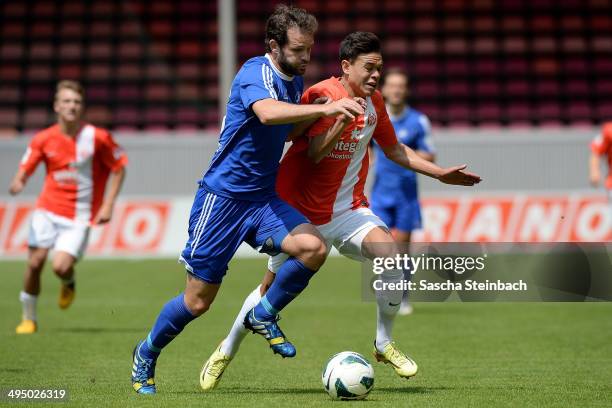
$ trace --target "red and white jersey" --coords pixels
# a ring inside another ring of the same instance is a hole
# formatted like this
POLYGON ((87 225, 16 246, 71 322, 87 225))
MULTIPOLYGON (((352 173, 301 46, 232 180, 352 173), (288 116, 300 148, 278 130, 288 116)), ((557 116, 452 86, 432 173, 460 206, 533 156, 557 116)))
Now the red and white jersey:
POLYGON ((56 124, 36 134, 31 141, 22 159, 20 166, 30 177, 40 162, 44 162, 46 167, 46 175, 43 188, 35 206, 70 219, 88 223, 94 218, 102 203, 107 180, 110 172, 118 170, 127 164, 127 157, 121 148, 115 142, 109 132, 85 123, 74 138, 61 132, 60 126, 56 124))
POLYGON ((603 128, 602 133, 593 140, 591 144, 591 149, 593 153, 604 156, 607 156, 608 168, 608 174, 605 185, 607 189, 612 190, 612 121, 604 124, 603 128))
MULTIPOLYGON (((366 99, 367 105, 365 113, 346 127, 332 151, 317 164, 308 158, 308 145, 311 138, 323 136, 336 120, 335 116, 321 118, 308 129, 305 136, 295 141, 281 161, 276 187, 279 196, 297 209, 315 225, 327 224, 333 218, 353 209, 370 206, 363 191, 369 168, 368 147, 372 137, 382 147, 391 146, 398 142, 392 125, 389 119, 381 93, 377 92, 366 99)), ((321 96, 326 96, 334 101, 350 96, 337 78, 333 77, 316 84, 305 91, 301 103, 309 104, 321 96)))

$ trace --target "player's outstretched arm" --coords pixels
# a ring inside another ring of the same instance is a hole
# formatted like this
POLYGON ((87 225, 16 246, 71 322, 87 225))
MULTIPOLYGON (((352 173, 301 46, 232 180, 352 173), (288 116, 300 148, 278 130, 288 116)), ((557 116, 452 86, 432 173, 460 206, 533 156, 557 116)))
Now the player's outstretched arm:
POLYGON ((323 116, 336 116, 342 114, 352 119, 356 116, 364 113, 363 107, 357 102, 350 98, 344 98, 328 104, 312 104, 300 105, 283 102, 270 98, 259 100, 252 104, 252 109, 262 124, 267 125, 274 125, 289 124, 319 118, 323 116))
POLYGON ((415 152, 422 158, 430 162, 435 162, 436 160, 435 154, 431 153, 421 150, 416 150, 415 152))
POLYGON ((597 187, 601 181, 600 164, 600 160, 598 154, 592 152, 590 158, 590 170, 589 174, 590 182, 593 187, 597 187))
POLYGON ((381 148, 386 157, 398 164, 404 167, 436 179, 446 184, 473 186, 481 181, 481 177, 472 173, 464 171, 467 165, 456 166, 447 168, 442 168, 431 162, 423 159, 413 150, 406 146, 400 143, 381 148))
POLYGON ((115 203, 122 186, 126 173, 125 167, 121 167, 118 171, 111 172, 108 183, 109 188, 104 201, 94 220, 94 224, 103 224, 108 222, 112 219, 112 215, 115 203))
POLYGON ((9 190, 10 195, 16 195, 20 193, 24 188, 27 182, 28 177, 26 171, 23 169, 19 169, 15 175, 10 185, 9 190))

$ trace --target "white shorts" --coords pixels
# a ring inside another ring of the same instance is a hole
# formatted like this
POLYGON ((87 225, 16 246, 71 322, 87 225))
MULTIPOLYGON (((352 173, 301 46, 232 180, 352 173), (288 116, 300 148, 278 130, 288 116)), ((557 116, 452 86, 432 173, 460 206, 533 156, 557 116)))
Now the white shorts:
MULTIPOLYGON (((349 258, 359 261, 365 261, 365 257, 362 254, 362 243, 367 234, 373 229, 377 227, 381 227, 388 229, 385 223, 368 208, 361 207, 355 210, 349 211, 337 217, 328 223, 316 227, 324 238, 329 252, 333 246, 343 255, 349 258)), ((283 252, 277 255, 269 258, 268 265, 268 269, 275 273, 289 256, 283 252)))
POLYGON ((82 256, 88 242, 90 228, 88 224, 76 221, 63 217, 42 209, 37 209, 33 211, 28 238, 28 243, 29 247, 54 249, 56 251, 60 251, 68 253, 78 259, 82 256))

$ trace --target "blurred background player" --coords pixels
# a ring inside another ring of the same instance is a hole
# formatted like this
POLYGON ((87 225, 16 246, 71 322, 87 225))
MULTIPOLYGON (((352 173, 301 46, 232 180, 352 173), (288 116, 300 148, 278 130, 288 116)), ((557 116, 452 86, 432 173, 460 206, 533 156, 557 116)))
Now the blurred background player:
POLYGON ((51 267, 62 282, 58 304, 61 309, 69 308, 75 295, 74 265, 81 257, 87 245, 90 225, 106 223, 112 219, 113 208, 123 182, 127 157, 123 151, 115 142, 109 132, 82 121, 84 109, 84 94, 81 85, 74 81, 64 80, 57 84, 53 109, 58 117, 56 124, 39 132, 34 136, 29 145, 9 189, 11 196, 20 193, 40 162, 45 162, 46 174, 43 188, 38 198, 30 226, 28 242, 29 249, 23 289, 20 294, 23 311, 22 321, 16 328, 17 334, 29 334, 37 331, 36 303, 40 290, 40 276, 50 249, 55 249, 51 267), (107 180, 109 184, 109 191, 105 198, 107 180))
POLYGON ((610 207, 610 211, 612 214, 612 122, 607 122, 602 126, 602 131, 591 143, 590 172, 590 182, 594 187, 598 187, 601 181, 600 156, 607 156, 608 174, 605 183, 610 207))
POLYGON ((187 273, 185 291, 165 304, 146 338, 138 343, 133 352, 132 387, 138 394, 155 394, 156 390, 154 378, 156 362, 163 348, 179 334, 187 324, 207 311, 215 298, 231 259, 243 241, 264 253, 275 254, 283 252, 290 256, 278 270, 279 276, 250 316, 250 326, 267 340, 273 352, 285 357, 293 357, 296 351, 277 324, 277 314, 301 292, 325 260, 326 248, 321 236, 305 217, 276 195, 275 182, 285 142, 294 123, 343 114, 351 118, 364 112, 360 104, 349 98, 327 104, 299 105, 303 87, 303 75, 309 62, 317 25, 315 17, 302 9, 279 5, 266 23, 266 55, 249 59, 242 67, 233 81, 217 149, 196 193, 189 220, 189 238, 179 259, 185 266, 187 273))
MULTIPOLYGON (((384 221, 397 243, 404 244, 402 248, 408 249, 412 231, 422 228, 421 210, 418 198, 417 175, 414 171, 405 168, 388 159, 377 144, 373 144, 375 155, 375 177, 371 197, 371 207, 373 212, 384 221)), ((410 80, 408 75, 400 69, 391 68, 385 74, 382 80, 381 92, 385 100, 388 113, 398 139, 403 144, 411 148, 422 158, 431 162, 435 161, 435 150, 431 136, 431 126, 428 117, 407 104, 407 100, 410 95, 410 80)), ((412 308, 408 301, 408 295, 407 290, 404 294, 399 312, 400 316, 412 313, 412 308)), ((411 276, 410 271, 404 271, 405 280, 410 280, 411 276)))
MULTIPOLYGON (((298 136, 281 162, 276 188, 279 196, 306 216, 317 228, 325 239, 327 251, 334 245, 342 255, 358 261, 394 255, 396 251, 394 240, 386 226, 368 207, 364 186, 368 171, 368 145, 373 137, 380 145, 385 155, 399 165, 413 169, 448 184, 473 185, 481 181, 478 176, 463 171, 465 166, 442 168, 421 158, 404 144, 398 142, 386 111, 382 95, 376 91, 383 63, 378 36, 368 32, 355 32, 347 36, 340 45, 340 55, 342 74, 340 78, 332 77, 307 89, 301 102, 307 104, 323 96, 335 101, 345 98, 362 98, 366 103, 365 113, 354 119, 343 115, 333 118, 323 118, 314 123, 302 138, 298 136)), ((204 365, 200 377, 200 384, 204 390, 214 389, 237 350, 246 333, 243 323, 268 287, 282 277, 277 275, 288 255, 278 254, 270 258, 267 271, 262 284, 247 297, 228 335, 204 365)), ((394 290, 377 290, 377 327, 373 353, 377 360, 389 364, 400 377, 408 378, 416 374, 418 366, 400 350, 392 340, 393 321, 401 303, 402 291, 394 290)), ((397 284, 403 279, 401 270, 387 270, 380 275, 383 282, 397 284)))

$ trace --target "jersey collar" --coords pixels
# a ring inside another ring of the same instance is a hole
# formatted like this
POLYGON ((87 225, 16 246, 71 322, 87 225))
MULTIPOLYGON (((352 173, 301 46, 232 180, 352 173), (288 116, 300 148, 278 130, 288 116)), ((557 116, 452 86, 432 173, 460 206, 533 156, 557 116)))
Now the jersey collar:
POLYGON ((272 59, 268 53, 266 53, 265 56, 269 62, 273 70, 284 80, 288 81, 292 81, 294 77, 289 75, 285 74, 279 70, 277 68, 272 60, 272 59))

